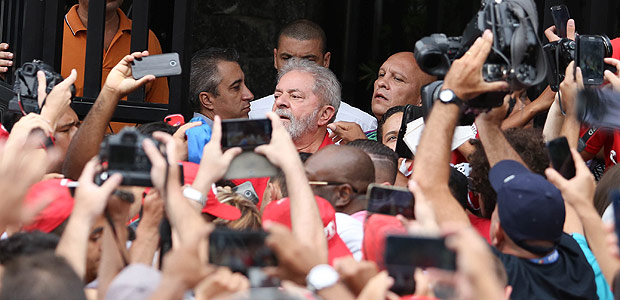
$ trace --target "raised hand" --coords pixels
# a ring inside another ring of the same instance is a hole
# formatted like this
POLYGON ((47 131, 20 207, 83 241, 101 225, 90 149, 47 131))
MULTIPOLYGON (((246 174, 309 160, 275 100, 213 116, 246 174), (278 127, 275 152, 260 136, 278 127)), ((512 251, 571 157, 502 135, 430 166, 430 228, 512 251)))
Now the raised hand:
POLYGON ((152 75, 147 75, 136 81, 132 76, 131 63, 135 60, 149 55, 148 51, 144 51, 142 52, 135 52, 124 57, 110 72, 106 80, 102 90, 107 90, 118 96, 119 99, 124 97, 146 83, 154 81, 156 76, 152 75))

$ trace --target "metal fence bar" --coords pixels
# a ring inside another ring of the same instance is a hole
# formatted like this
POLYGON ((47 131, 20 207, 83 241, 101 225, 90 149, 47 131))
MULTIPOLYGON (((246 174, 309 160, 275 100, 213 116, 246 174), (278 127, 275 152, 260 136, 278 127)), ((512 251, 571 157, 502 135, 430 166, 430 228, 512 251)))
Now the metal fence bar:
POLYGON ((45 2, 42 0, 24 0, 24 17, 21 46, 20 66, 25 62, 31 61, 34 59, 42 59, 43 47, 43 23, 45 8, 45 2))
POLYGON ((192 0, 176 0, 174 10, 172 37, 172 44, 171 51, 179 53, 180 60, 183 72, 180 76, 174 76, 169 78, 169 109, 170 113, 183 113, 187 118, 190 114, 188 102, 189 84, 189 77, 191 65, 191 47, 192 29, 191 14, 192 0))
POLYGON ((87 35, 86 53, 85 58, 85 69, 83 97, 86 99, 96 99, 100 91, 102 78, 103 47, 105 28, 105 16, 106 0, 89 0, 87 35))
POLYGON ((43 34, 43 47, 42 60, 50 65, 59 73, 61 72, 62 52, 64 17, 64 12, 65 0, 46 0, 43 34))
MULTIPOLYGON (((131 47, 131 53, 148 49, 148 40, 149 32, 148 25, 150 4, 150 0, 133 0, 132 16, 131 47)), ((135 102, 145 102, 145 90, 143 86, 128 96, 128 101, 135 102)))

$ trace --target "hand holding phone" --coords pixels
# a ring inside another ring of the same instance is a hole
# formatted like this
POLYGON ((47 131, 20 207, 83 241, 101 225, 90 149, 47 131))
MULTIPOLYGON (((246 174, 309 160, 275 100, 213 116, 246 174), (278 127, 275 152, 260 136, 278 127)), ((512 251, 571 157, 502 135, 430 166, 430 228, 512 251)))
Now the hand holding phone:
POLYGON ((163 77, 181 74, 182 71, 178 53, 165 53, 167 54, 152 55, 136 59, 131 64, 133 78, 137 80, 147 75, 153 75, 156 77, 163 77))

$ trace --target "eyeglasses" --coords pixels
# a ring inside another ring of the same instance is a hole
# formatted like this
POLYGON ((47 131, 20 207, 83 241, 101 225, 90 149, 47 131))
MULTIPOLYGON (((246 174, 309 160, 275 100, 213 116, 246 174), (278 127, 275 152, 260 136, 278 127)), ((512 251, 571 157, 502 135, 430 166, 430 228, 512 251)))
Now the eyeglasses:
POLYGON ((314 186, 324 186, 339 185, 348 184, 351 188, 354 193, 359 194, 360 192, 352 185, 348 183, 339 182, 331 181, 308 181, 309 185, 314 186))

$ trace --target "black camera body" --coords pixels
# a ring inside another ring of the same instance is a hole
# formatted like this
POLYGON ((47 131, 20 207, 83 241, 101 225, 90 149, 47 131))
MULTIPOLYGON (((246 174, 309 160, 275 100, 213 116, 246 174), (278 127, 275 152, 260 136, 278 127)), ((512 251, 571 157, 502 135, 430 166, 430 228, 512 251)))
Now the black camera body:
MULTIPOLYGON (((27 62, 15 71, 15 78, 13 90, 16 94, 14 98, 9 103, 8 110, 13 113, 24 115, 31 113, 40 113, 40 109, 38 102, 38 83, 37 72, 41 71, 45 74, 46 84, 46 93, 49 94, 55 85, 63 81, 63 77, 58 73, 56 73, 52 67, 39 60, 34 60, 31 62, 27 62)), ((75 96, 75 86, 72 86, 72 96, 75 96)))
POLYGON ((556 93, 559 89, 559 85, 564 79, 564 72, 568 65, 573 61, 575 56, 576 44, 574 41, 567 38, 562 38, 562 39, 546 44, 543 48, 547 58, 548 65, 550 70, 547 75, 547 79, 551 89, 556 93))
POLYGON ((461 37, 447 37, 443 34, 436 34, 423 38, 416 42, 414 52, 416 60, 421 69, 429 74, 441 77, 445 76, 449 69, 452 62, 466 54, 468 50, 475 41, 487 29, 491 29, 494 35, 493 47, 483 67, 483 76, 486 81, 505 81, 509 83, 512 90, 526 88, 540 83, 546 78, 547 68, 541 44, 538 38, 536 29, 538 24, 535 4, 530 0, 484 0, 481 8, 466 27, 461 37))
POLYGON ((147 136, 142 134, 134 127, 125 127, 117 134, 109 136, 102 142, 99 154, 100 162, 105 166, 104 171, 98 174, 95 178, 95 183, 100 185, 111 176, 119 172, 123 177, 121 185, 130 186, 153 186, 150 175, 151 167, 151 163, 142 146, 145 139, 151 139, 159 149, 161 144, 147 136))

